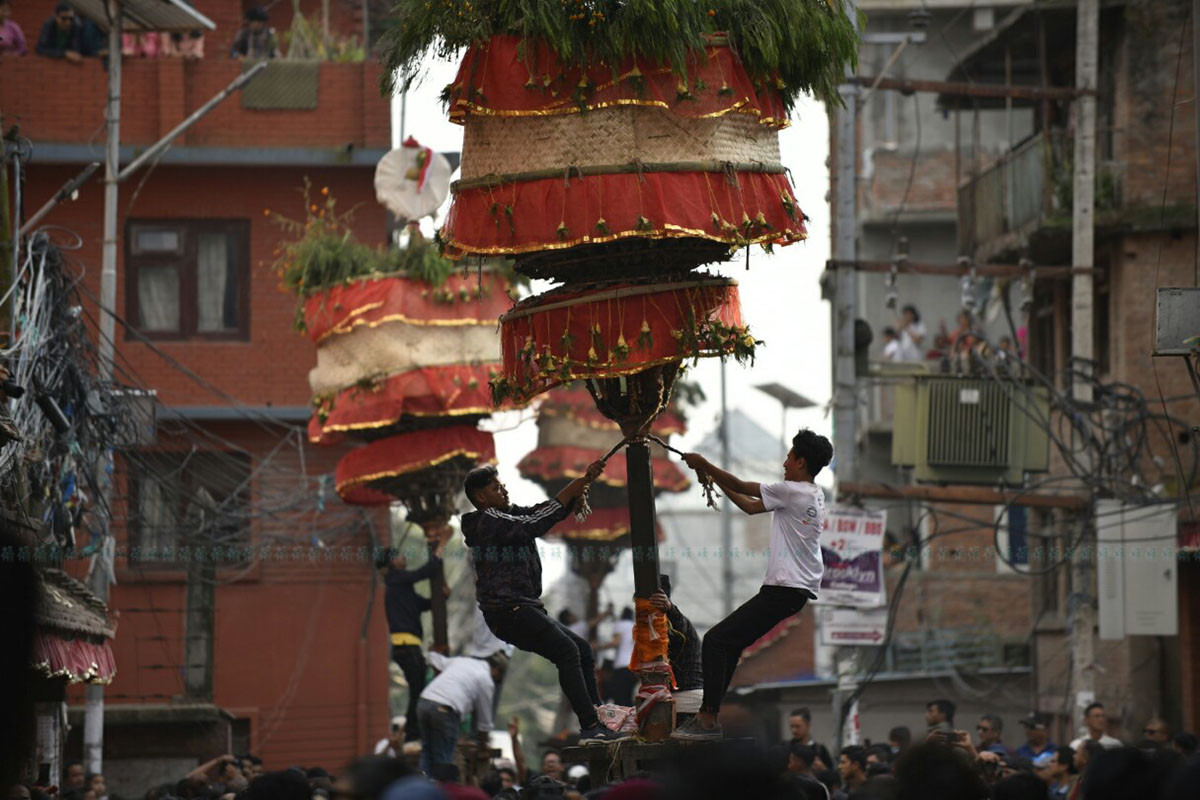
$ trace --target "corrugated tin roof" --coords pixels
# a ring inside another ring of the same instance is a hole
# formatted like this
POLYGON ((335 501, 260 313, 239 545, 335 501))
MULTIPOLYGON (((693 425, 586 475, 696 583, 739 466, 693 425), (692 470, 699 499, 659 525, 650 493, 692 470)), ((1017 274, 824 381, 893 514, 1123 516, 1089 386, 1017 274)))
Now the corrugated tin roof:
POLYGON ((59 569, 44 569, 40 573, 38 606, 36 618, 39 628, 47 628, 56 632, 102 638, 110 638, 114 635, 108 623, 106 605, 83 584, 59 569))
MULTIPOLYGON (((130 33, 149 32, 187 32, 199 29, 215 30, 216 24, 181 0, 119 0, 122 6, 123 30, 130 33)), ((103 31, 108 31, 110 26, 105 0, 68 0, 78 13, 94 22, 103 31)))

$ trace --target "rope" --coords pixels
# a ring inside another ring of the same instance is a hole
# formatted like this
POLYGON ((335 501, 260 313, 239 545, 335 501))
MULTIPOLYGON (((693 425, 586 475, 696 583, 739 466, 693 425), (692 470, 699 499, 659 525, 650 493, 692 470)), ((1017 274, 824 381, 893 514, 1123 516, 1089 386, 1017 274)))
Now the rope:
MULTIPOLYGON (((605 465, 616 453, 629 444, 638 441, 648 440, 681 457, 685 455, 682 451, 674 447, 661 438, 642 429, 636 434, 625 437, 607 452, 599 461, 605 465)), ((720 496, 711 477, 705 473, 697 471, 697 478, 704 490, 707 507, 717 510, 716 498, 720 496)), ((592 512, 589 500, 590 484, 585 486, 578 500, 575 518, 582 523, 592 512)), ((651 421, 647 421, 647 428, 651 421)))

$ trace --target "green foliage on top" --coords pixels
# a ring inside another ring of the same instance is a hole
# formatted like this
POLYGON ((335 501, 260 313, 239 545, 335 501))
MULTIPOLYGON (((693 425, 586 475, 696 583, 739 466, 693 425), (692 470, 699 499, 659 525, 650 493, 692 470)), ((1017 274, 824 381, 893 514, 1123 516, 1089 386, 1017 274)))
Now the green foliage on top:
POLYGON ((702 54, 711 35, 724 32, 754 81, 778 81, 789 108, 797 95, 803 91, 830 105, 841 105, 837 89, 848 65, 857 64, 858 34, 837 0, 565 0, 398 0, 393 10, 393 22, 382 43, 384 62, 383 89, 390 94, 404 75, 403 88, 419 77, 430 54, 447 60, 472 44, 485 42, 493 35, 512 34, 551 45, 566 65, 586 67, 598 64, 615 66, 623 57, 636 56, 669 66, 687 81, 687 61, 692 55, 702 54))
MULTIPOLYGON (((334 286, 361 279, 399 276, 423 282, 434 288, 442 286, 455 270, 467 268, 441 256, 435 243, 415 234, 411 236, 408 246, 402 249, 373 248, 358 241, 351 231, 353 209, 339 213, 336 200, 325 186, 316 193, 306 177, 302 191, 305 213, 303 219, 292 219, 267 209, 263 212, 280 226, 286 237, 277 245, 273 267, 279 280, 278 290, 296 295, 299 301, 295 325, 300 330, 304 329, 304 302, 309 296, 334 286)), ((489 269, 501 270, 512 283, 512 262, 489 258, 489 269)), ((455 302, 455 294, 434 293, 437 302, 455 302)))

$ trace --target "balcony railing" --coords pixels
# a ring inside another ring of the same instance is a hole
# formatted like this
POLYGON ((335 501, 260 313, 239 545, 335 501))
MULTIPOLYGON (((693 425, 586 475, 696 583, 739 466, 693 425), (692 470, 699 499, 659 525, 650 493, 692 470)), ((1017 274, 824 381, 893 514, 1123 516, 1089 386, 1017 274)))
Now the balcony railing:
POLYGON ((958 198, 958 247, 962 254, 977 253, 981 249, 988 249, 1008 234, 1019 236, 1030 231, 1056 212, 1058 205, 1055 165, 1064 163, 1061 135, 1041 132, 1032 137, 1005 154, 1000 160, 959 187, 958 198))

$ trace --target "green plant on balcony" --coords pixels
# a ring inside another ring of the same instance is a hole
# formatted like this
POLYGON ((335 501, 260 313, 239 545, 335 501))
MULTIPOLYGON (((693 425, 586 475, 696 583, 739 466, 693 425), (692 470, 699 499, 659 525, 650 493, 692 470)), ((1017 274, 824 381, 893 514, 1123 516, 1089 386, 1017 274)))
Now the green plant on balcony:
POLYGON ((316 13, 310 17, 304 15, 299 6, 299 0, 293 0, 293 8, 294 14, 291 28, 281 35, 287 60, 313 60, 335 62, 363 62, 366 58, 366 49, 356 36, 347 36, 324 30, 324 26, 316 13))
MULTIPOLYGON (((1052 170, 1054 209, 1057 214, 1070 214, 1073 204, 1074 172, 1073 165, 1073 147, 1067 146, 1055 149, 1052 170)), ((1094 208, 1098 212, 1119 210, 1121 203, 1119 178, 1113 168, 1103 165, 1097 165, 1094 181, 1094 208)))

